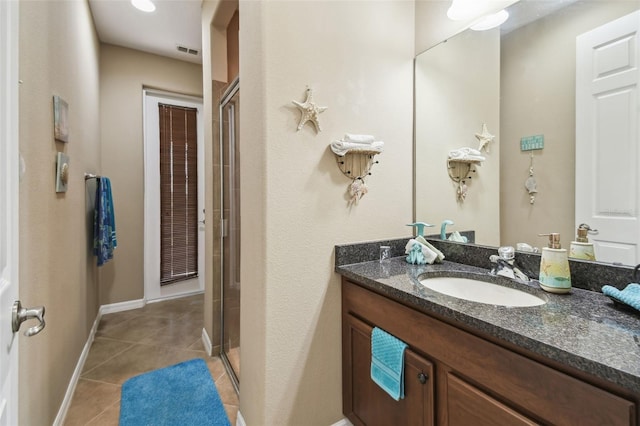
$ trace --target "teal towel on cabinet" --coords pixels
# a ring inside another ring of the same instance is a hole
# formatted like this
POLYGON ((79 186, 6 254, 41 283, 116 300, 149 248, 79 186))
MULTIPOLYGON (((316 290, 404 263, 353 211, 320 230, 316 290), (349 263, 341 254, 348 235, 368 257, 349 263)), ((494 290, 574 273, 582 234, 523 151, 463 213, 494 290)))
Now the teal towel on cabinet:
POLYGON ((105 177, 99 177, 97 181, 95 201, 94 220, 94 232, 93 251, 95 256, 97 256, 97 265, 101 266, 113 258, 113 252, 117 245, 115 219, 113 201, 110 180, 105 177))
POLYGON ((407 344, 398 339, 392 335, 376 327, 372 329, 371 341, 372 349, 371 372, 371 379, 397 401, 404 398, 404 354, 407 344))
POLYGON ((640 310, 640 284, 632 283, 627 285, 625 289, 621 291, 616 288, 612 286, 606 285, 602 287, 602 292, 606 295, 614 298, 636 309, 636 310, 640 310))

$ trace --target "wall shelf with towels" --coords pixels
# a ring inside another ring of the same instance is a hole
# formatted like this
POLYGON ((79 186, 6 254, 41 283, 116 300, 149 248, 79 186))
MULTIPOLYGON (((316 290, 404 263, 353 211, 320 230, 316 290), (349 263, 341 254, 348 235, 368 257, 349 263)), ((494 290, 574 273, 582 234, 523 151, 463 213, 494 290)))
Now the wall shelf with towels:
POLYGON ((347 152, 344 156, 340 156, 336 155, 336 160, 339 168, 346 177, 353 179, 363 178, 371 174, 370 171, 374 163, 375 165, 379 161, 374 161, 373 157, 380 152, 376 151, 368 150, 352 150, 347 152))
POLYGON ((449 176, 454 182, 459 183, 467 179, 470 179, 472 174, 476 172, 475 168, 472 167, 481 163, 480 161, 474 160, 467 160, 447 159, 447 168, 449 176))
POLYGON ((374 157, 380 151, 361 149, 354 149, 347 152, 343 155, 336 155, 336 159, 338 167, 345 176, 353 180, 349 187, 350 203, 355 205, 368 192, 368 188, 365 182, 365 177, 371 175, 370 171, 373 165, 379 163, 374 157))
POLYGON ((373 135, 357 134, 352 134, 346 133, 343 138, 339 140, 335 140, 330 144, 330 148, 335 155, 338 167, 345 176, 352 180, 348 192, 350 196, 350 204, 357 204, 360 199, 369 191, 364 179, 372 173, 370 171, 373 165, 379 163, 373 158, 382 152, 384 142, 376 139, 373 135))
POLYGON ((466 198, 468 188, 466 181, 472 179, 472 174, 476 173, 475 165, 481 164, 481 161, 468 159, 447 159, 447 168, 448 174, 452 181, 457 184, 456 194, 458 202, 464 202, 466 198))

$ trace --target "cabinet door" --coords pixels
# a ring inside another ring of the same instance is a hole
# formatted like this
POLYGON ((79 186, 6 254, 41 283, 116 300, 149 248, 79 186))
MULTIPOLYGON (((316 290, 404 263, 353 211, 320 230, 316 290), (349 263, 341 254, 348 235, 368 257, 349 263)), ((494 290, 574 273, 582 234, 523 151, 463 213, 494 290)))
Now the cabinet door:
POLYGON ((346 313, 343 317, 343 407, 345 415, 356 425, 376 426, 403 425, 434 425, 433 367, 431 363, 407 348, 405 352, 405 397, 397 402, 377 385, 370 377, 371 353, 371 336, 372 326, 346 313))
POLYGON ((479 426, 510 425, 518 426, 533 425, 537 424, 505 405, 489 396, 477 388, 457 377, 450 372, 446 372, 446 377, 445 407, 447 423, 450 426, 466 426, 470 425, 479 426))

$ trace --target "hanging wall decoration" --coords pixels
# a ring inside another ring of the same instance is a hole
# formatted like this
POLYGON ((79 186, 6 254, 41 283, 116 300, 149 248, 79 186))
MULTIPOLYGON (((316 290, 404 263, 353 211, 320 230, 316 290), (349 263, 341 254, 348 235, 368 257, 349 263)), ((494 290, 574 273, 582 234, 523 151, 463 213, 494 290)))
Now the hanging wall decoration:
POLYGON ((300 110, 301 114, 300 120, 297 129, 299 131, 301 130, 305 123, 310 122, 315 126, 316 133, 322 131, 319 121, 319 114, 325 111, 328 107, 317 106, 313 100, 313 92, 311 88, 307 87, 306 92, 306 98, 303 103, 293 100, 292 103, 300 110))
POLYGON ((534 169, 533 165, 534 159, 534 155, 533 151, 541 151, 544 147, 544 135, 542 134, 537 135, 522 137, 520 141, 521 149, 522 152, 530 151, 530 161, 528 177, 525 182, 525 188, 529 195, 529 202, 533 205, 535 201, 536 195, 538 193, 536 180, 534 174, 534 169))
POLYGON ((385 142, 375 140, 374 136, 368 135, 346 134, 342 139, 333 141, 330 146, 331 150, 335 154, 337 163, 339 168, 345 176, 353 181, 348 187, 349 205, 358 204, 359 200, 368 192, 368 187, 364 179, 372 173, 370 171, 373 164, 377 164, 379 162, 374 160, 374 156, 381 153, 385 142))
POLYGON ((537 190, 537 183, 534 175, 533 160, 533 153, 531 153, 530 160, 529 175, 525 183, 525 187, 529 194, 530 198, 530 204, 534 204, 536 195, 538 191, 537 190))
POLYGON ((69 136, 68 121, 68 104, 60 97, 54 94, 53 99, 53 105, 54 127, 54 137, 56 141, 67 143, 69 136))
POLYGON ((448 174, 452 181, 456 183, 456 193, 457 201, 461 203, 465 201, 467 195, 468 189, 467 181, 472 180, 472 174, 476 173, 475 166, 479 166, 486 158, 481 155, 480 151, 469 147, 463 147, 458 149, 450 150, 447 161, 447 168, 448 174))
POLYGON ((56 193, 66 192, 68 183, 69 173, 69 157, 65 154, 59 151, 56 158, 57 162, 56 173, 56 193))

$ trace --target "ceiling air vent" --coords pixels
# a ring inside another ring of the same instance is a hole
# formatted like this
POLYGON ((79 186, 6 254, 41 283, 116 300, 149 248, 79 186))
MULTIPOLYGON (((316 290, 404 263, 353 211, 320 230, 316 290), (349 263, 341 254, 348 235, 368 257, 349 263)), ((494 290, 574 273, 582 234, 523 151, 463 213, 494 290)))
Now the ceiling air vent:
POLYGON ((178 51, 196 56, 198 56, 198 50, 186 47, 181 45, 177 45, 176 47, 178 51))

